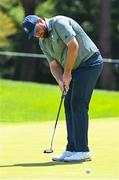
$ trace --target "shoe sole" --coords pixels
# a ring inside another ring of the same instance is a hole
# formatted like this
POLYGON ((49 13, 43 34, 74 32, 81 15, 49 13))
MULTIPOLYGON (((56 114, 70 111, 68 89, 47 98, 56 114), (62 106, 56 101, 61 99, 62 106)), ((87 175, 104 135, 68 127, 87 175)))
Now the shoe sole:
MULTIPOLYGON (((53 159, 52 157, 52 161, 59 161, 64 162, 64 159, 53 159)), ((68 157, 69 157, 69 156, 68 155, 68 157)))
POLYGON ((91 161, 93 160, 90 158, 85 158, 87 159, 77 160, 64 160, 64 162, 79 162, 79 163, 91 161))

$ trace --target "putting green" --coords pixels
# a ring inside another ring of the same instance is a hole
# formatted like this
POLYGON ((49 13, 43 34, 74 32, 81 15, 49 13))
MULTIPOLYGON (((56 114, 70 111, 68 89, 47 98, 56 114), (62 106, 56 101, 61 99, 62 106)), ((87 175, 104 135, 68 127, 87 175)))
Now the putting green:
POLYGON ((119 179, 119 173, 118 169, 119 165, 119 122, 116 118, 108 121, 103 120, 97 121, 90 121, 89 136, 90 149, 93 155, 93 161, 79 164, 80 163, 74 163, 52 162, 51 160, 52 156, 54 156, 64 150, 66 142, 65 123, 61 121, 58 125, 56 134, 55 135, 54 148, 55 152, 52 154, 43 154, 43 150, 49 148, 50 143, 49 142, 51 138, 52 132, 54 126, 54 122, 48 122, 25 124, 1 124, 0 127, 0 180, 37 180, 53 180, 88 179, 119 179), (92 170, 90 174, 86 174, 85 171, 86 168, 91 168, 92 170))

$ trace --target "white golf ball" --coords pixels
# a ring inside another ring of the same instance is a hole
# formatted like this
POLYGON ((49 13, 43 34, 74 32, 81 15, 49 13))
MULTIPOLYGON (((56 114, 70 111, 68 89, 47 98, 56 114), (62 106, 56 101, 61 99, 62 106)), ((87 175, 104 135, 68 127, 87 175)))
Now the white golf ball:
POLYGON ((92 170, 90 168, 86 168, 85 171, 87 174, 91 173, 92 170))

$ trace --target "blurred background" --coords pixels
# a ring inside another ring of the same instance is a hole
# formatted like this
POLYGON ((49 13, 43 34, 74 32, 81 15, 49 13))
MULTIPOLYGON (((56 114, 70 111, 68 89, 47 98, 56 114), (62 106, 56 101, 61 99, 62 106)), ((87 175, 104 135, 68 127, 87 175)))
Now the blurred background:
POLYGON ((105 61, 103 71, 100 78, 97 83, 96 88, 100 89, 113 90, 119 90, 119 52, 118 48, 119 42, 119 0, 56 0, 0 0, 0 79, 10 79, 14 80, 27 81, 47 83, 54 84, 56 83, 54 79, 50 73, 48 64, 46 60, 43 56, 40 56, 42 53, 38 45, 38 41, 34 39, 29 41, 28 40, 22 28, 22 22, 25 16, 31 14, 35 14, 44 17, 49 18, 53 16, 60 15, 65 15, 70 17, 77 21, 84 29, 91 38, 99 48, 105 61), (28 55, 28 54, 22 54, 25 53, 32 53, 28 55), (35 55, 32 54, 39 54, 39 56, 35 55), (12 52, 14 53, 7 53, 12 52))

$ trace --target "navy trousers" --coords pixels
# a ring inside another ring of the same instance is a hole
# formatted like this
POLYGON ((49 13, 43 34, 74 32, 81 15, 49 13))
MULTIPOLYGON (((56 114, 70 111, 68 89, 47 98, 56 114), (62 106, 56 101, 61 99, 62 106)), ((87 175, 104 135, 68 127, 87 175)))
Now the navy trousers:
POLYGON ((102 57, 99 55, 93 57, 91 57, 93 58, 86 62, 89 62, 87 63, 81 64, 77 69, 72 72, 72 81, 71 81, 69 90, 65 98, 64 104, 65 110, 66 119, 67 131, 67 137, 68 143, 66 149, 67 151, 82 152, 87 152, 89 151, 88 142, 88 115, 89 105, 91 98, 93 90, 95 87, 98 78, 101 72, 102 68, 102 57))

